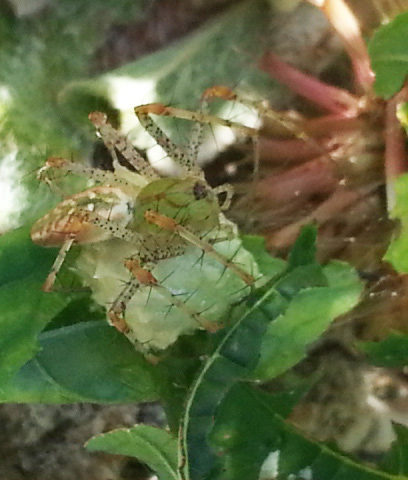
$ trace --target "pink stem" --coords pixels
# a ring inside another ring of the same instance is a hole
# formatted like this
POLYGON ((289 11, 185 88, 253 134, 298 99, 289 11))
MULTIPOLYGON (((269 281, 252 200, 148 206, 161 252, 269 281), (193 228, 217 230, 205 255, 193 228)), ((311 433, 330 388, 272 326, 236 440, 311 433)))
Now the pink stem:
POLYGON ((260 67, 270 75, 287 86, 298 94, 308 99, 333 113, 341 114, 348 117, 356 115, 359 107, 357 98, 345 90, 331 86, 317 79, 310 75, 304 73, 286 63, 275 54, 268 52, 262 57, 260 67))
POLYGON ((321 9, 324 12, 333 28, 340 37, 351 60, 354 73, 354 77, 357 84, 365 94, 370 91, 375 77, 371 67, 370 61, 366 46, 361 34, 360 27, 357 20, 351 10, 343 0, 309 0, 309 2, 321 9))
POLYGON ((261 160, 272 163, 277 162, 300 162, 314 157, 322 153, 325 149, 322 145, 321 147, 314 142, 308 142, 307 140, 295 139, 285 140, 287 139, 277 139, 262 137, 259 140, 259 152, 261 160))
POLYGON ((352 130, 356 130, 360 128, 364 125, 364 121, 357 117, 345 117, 340 114, 329 114, 305 121, 302 127, 307 134, 317 137, 330 135, 332 133, 337 133, 341 131, 352 130))
POLYGON ((270 176, 263 179, 257 184, 256 193, 257 198, 271 202, 275 204, 280 204, 294 200, 301 201, 315 194, 319 194, 331 191, 336 185, 338 180, 335 176, 332 163, 328 161, 327 157, 319 157, 315 159, 277 175, 270 176))
POLYGON ((408 100, 408 88, 406 85, 400 92, 387 102, 385 116, 385 172, 387 191, 387 196, 388 210, 391 211, 395 205, 394 181, 398 176, 407 171, 408 165, 405 144, 406 137, 397 117, 396 112, 398 105, 402 102, 408 100))
POLYGON ((361 191, 355 190, 348 190, 343 187, 339 187, 333 194, 310 214, 295 222, 283 228, 276 233, 270 235, 267 241, 267 247, 270 249, 281 249, 286 248, 292 244, 296 238, 302 226, 314 222, 318 224, 322 224, 332 218, 337 214, 355 202, 364 195, 368 193, 365 189, 361 191))

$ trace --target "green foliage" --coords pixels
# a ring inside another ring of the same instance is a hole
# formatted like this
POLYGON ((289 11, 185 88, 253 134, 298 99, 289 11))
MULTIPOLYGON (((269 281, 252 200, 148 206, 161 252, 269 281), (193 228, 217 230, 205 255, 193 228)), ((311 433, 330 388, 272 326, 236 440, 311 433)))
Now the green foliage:
POLYGON ((391 213, 392 217, 400 221, 400 227, 398 235, 390 244, 384 258, 386 261, 390 262, 397 271, 401 273, 408 272, 408 174, 402 174, 394 181, 395 199, 395 207, 391 213))
POLYGON ((0 238, 0 309, 2 313, 0 319, 0 380, 5 381, 38 351, 37 336, 52 318, 60 312, 68 302, 67 296, 56 294, 46 294, 41 291, 41 285, 52 264, 54 254, 32 244, 29 238, 27 229, 20 229, 0 238))
MULTIPOLYGON (((219 471, 205 477, 194 476, 190 478, 233 480, 244 478, 248 480, 258 480, 262 463, 271 453, 274 458, 272 469, 274 475, 262 477, 266 479, 275 478, 281 480, 295 478, 305 478, 331 480, 359 480, 402 479, 401 474, 406 472, 401 468, 398 474, 389 474, 360 464, 322 444, 307 439, 283 420, 294 401, 289 394, 271 395, 246 385, 238 384, 230 392, 217 412, 212 433, 212 440, 220 461, 219 471)), ((405 463, 402 457, 399 462, 405 463)))
POLYGON ((408 73, 408 55, 406 47, 406 39, 408 35, 408 11, 397 16, 389 23, 379 28, 369 42, 369 53, 371 60, 372 67, 376 75, 376 79, 374 87, 377 95, 385 98, 389 98, 400 90, 408 73))
MULTIPOLYGON (((164 379, 169 373, 165 366, 155 369, 115 330, 102 321, 104 314, 101 310, 90 306, 88 297, 82 293, 61 294, 46 294, 41 292, 41 287, 56 253, 54 249, 45 249, 33 245, 28 237, 27 228, 4 235, 1 240, 0 274, 3 315, 1 324, 4 347, 2 351, 4 381, 1 386, 1 401, 31 401, 64 402, 81 400, 106 403, 130 401, 145 401, 157 398, 159 390, 164 390, 166 383, 164 379), (36 339, 40 333, 38 345, 36 339)), ((285 275, 278 283, 281 293, 271 291, 276 303, 271 302, 267 308, 272 312, 281 313, 280 304, 286 305, 288 298, 297 294, 301 289, 304 294, 313 283, 329 285, 322 287, 328 302, 333 306, 333 299, 328 293, 331 287, 325 271, 331 272, 332 277, 331 283, 337 283, 337 290, 342 290, 344 284, 351 300, 359 289, 358 281, 352 290, 350 279, 341 281, 340 273, 353 276, 344 265, 328 266, 323 270, 316 263, 308 266, 297 267, 285 275)), ((283 275, 285 262, 269 257, 264 249, 263 241, 252 236, 247 242, 260 262, 260 266, 272 279, 283 275)), ((269 350, 267 340, 262 349, 262 365, 270 375, 271 366, 277 363, 269 358, 269 350)), ((303 347, 323 331, 322 325, 314 331, 309 327, 310 334, 300 343, 303 347)), ((297 343, 294 354, 288 356, 292 365, 301 359, 303 348, 299 354, 297 343)), ((227 343, 226 348, 232 351, 237 348, 235 339, 231 345, 227 343)), ((279 344, 285 345, 285 334, 281 333, 279 344)), ((329 321, 325 317, 319 324, 327 325, 329 321)), ((247 347, 248 352, 257 352, 257 348, 247 347)), ((254 336, 256 342, 260 342, 261 334, 254 336)), ((180 364, 174 373, 180 377, 180 364)), ((305 239, 303 235, 296 246, 301 245, 305 239)), ((334 309, 330 318, 341 311, 334 309)), ((354 300, 349 301, 344 308, 349 308, 354 300)), ((287 336, 291 334, 289 318, 287 336)), ((193 370, 199 365, 193 360, 193 370)), ((243 309, 238 305, 236 315, 243 309)), ((186 359, 186 365, 190 365, 191 360, 186 359)), ((242 335, 243 329, 237 331, 242 335)))
MULTIPOLYGON (((223 478, 230 480, 241 477, 250 480, 259 478, 261 466, 271 452, 278 451, 282 446, 283 419, 287 416, 298 399, 298 395, 291 393, 283 393, 272 395, 257 390, 247 385, 240 383, 233 387, 218 410, 215 419, 211 439, 215 451, 222 460, 220 467, 223 471, 223 478)), ((219 478, 222 474, 214 474, 211 478, 219 478)), ((271 474, 271 479, 276 475, 271 474)))
POLYGON ((366 354, 370 363, 374 365, 393 368, 396 367, 402 367, 408 364, 408 335, 396 332, 393 332, 385 339, 379 342, 361 342, 358 347, 366 354))
POLYGON ((159 478, 165 480, 177 479, 177 441, 171 434, 164 430, 146 425, 139 425, 129 429, 118 429, 105 434, 99 435, 88 441, 86 446, 89 451, 102 451, 115 454, 126 455, 135 457, 147 465, 158 474, 159 478))
POLYGON ((400 103, 397 107, 397 117, 408 135, 408 102, 400 103))
POLYGON ((41 349, 34 358, 25 364, 9 382, 1 386, 0 401, 12 401, 65 403, 74 402, 114 403, 152 401, 158 397, 156 380, 157 376, 152 365, 147 362, 145 358, 136 352, 130 343, 104 321, 81 322, 71 326, 58 328, 42 333, 39 338, 41 349))
POLYGON ((208 443, 208 437, 212 427, 215 411, 233 385, 241 379, 248 377, 258 361, 261 340, 268 322, 275 318, 284 308, 286 301, 277 290, 271 288, 251 298, 253 305, 245 314, 223 337, 210 357, 205 363, 189 394, 184 414, 181 450, 181 456, 185 459, 181 477, 185 479, 189 478, 193 480, 207 477, 217 464, 217 457, 208 443))
POLYGON ((267 251, 265 245, 265 240, 263 237, 252 235, 244 235, 242 238, 242 246, 251 253, 259 268, 262 274, 271 278, 281 273, 286 267, 286 262, 280 258, 272 257, 267 251))
MULTIPOLYGON (((246 312, 220 339, 218 344, 203 366, 189 393, 183 419, 181 451, 180 455, 184 460, 180 474, 182 479, 197 480, 223 478, 236 478, 234 473, 225 476, 224 456, 215 450, 209 439, 214 425, 213 418, 222 406, 229 391, 242 380, 251 378, 260 371, 267 379, 278 375, 300 360, 307 345, 317 338, 335 315, 346 311, 356 303, 361 292, 361 284, 350 267, 337 263, 328 267, 328 274, 317 264, 311 254, 315 244, 315 231, 307 226, 301 234, 293 249, 288 268, 261 289, 256 290, 248 300, 246 312), (268 329, 279 323, 275 333, 277 340, 271 335, 268 343, 268 329), (314 297, 315 287, 324 289, 314 297), (282 359, 287 347, 291 352, 282 359), (324 302, 321 310, 317 302, 324 302)), ((259 457, 265 458, 268 445, 262 446, 259 440, 256 445, 259 457)), ((256 459, 252 458, 253 475, 258 472, 256 459)), ((230 435, 223 431, 222 438, 230 439, 230 435)), ((248 452, 247 462, 252 457, 248 452)), ((240 423, 240 416, 235 419, 240 423)))
MULTIPOLYGON (((229 454, 220 462, 217 452, 221 447, 219 431, 227 426, 218 414, 230 392, 240 388, 240 382, 258 377, 270 378, 288 369, 302 358, 307 346, 319 336, 335 316, 346 311, 356 303, 362 285, 351 268, 337 261, 321 268, 314 260, 315 228, 306 227, 299 238, 287 263, 267 256, 262 239, 247 236, 243 241, 259 263, 259 270, 264 272, 264 286, 253 290, 248 298, 236 305, 230 316, 238 321, 212 336, 203 332, 184 338, 168 351, 160 365, 152 365, 120 334, 100 318, 103 313, 92 306, 86 293, 44 294, 39 290, 55 255, 55 249, 48 250, 31 245, 26 229, 9 233, 1 238, 0 274, 2 306, 5 313, 1 333, 7 342, 2 352, 2 380, 0 384, 0 401, 64 403, 83 401, 106 403, 155 400, 161 397, 175 433, 182 418, 181 456, 186 458, 183 469, 176 475, 175 446, 168 434, 156 429, 120 431, 92 440, 89 448, 134 455, 147 463, 165 478, 216 478, 229 454), (13 329, 18 327, 21 336, 16 336, 13 329), (215 415, 219 418, 213 431, 215 415), (24 298, 15 297, 20 290, 24 298), (207 358, 202 365, 199 358, 207 358)), ((259 444, 248 478, 258 471, 270 445, 269 441, 259 444)), ((245 456, 239 447, 227 463, 235 466, 250 460, 251 448, 245 456)), ((284 394, 286 414, 294 396, 284 394)))
POLYGON ((316 241, 317 231, 316 227, 311 225, 307 225, 302 229, 296 242, 290 252, 288 261, 291 269, 292 269, 306 265, 312 265, 315 263, 316 247, 316 241))
POLYGON ((394 427, 397 438, 394 442, 390 450, 382 461, 381 464, 381 468, 385 471, 403 478, 408 478, 408 429, 404 426, 400 425, 396 425, 394 427))
POLYGON ((43 293, 41 287, 56 255, 56 249, 45 249, 34 245, 30 240, 28 229, 24 228, 12 232, 0 238, 0 303, 2 314, 0 321, 1 354, 0 359, 0 402, 55 402, 90 401, 107 403, 133 401, 147 401, 157 398, 156 387, 151 365, 135 351, 129 343, 104 321, 94 321, 101 316, 101 311, 89 311, 89 297, 86 303, 83 294, 43 293), (76 309, 65 307, 72 300, 76 309), (54 328, 40 335, 41 331, 52 326, 54 328))
MULTIPOLYGON (((260 360, 255 373, 255 377, 265 379, 272 378, 284 372, 300 361, 305 356, 307 347, 321 335, 335 318, 351 310, 358 303, 361 292, 361 283, 355 271, 347 264, 339 262, 332 262, 324 268, 318 267, 325 278, 325 284, 313 286, 312 283, 300 291, 293 299, 285 312, 267 327, 262 343, 260 360)), ((298 267, 292 274, 304 278, 312 278, 310 268, 298 267)))

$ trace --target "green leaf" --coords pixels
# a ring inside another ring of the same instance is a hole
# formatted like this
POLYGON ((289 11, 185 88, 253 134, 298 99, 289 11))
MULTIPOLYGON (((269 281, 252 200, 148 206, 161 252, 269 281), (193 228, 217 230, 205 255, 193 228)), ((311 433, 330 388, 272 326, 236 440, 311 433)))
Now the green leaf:
POLYGON ((408 365, 408 335, 397 332, 393 332, 385 339, 379 342, 360 342, 359 347, 368 357, 368 361, 374 365, 392 368, 395 367, 400 367, 408 365))
POLYGON ((280 480, 288 480, 292 478, 309 478, 323 480, 359 480, 402 479, 406 477, 392 475, 360 464, 320 443, 307 439, 289 424, 284 421, 284 417, 287 413, 286 400, 291 404, 291 399, 284 399, 280 396, 270 395, 243 384, 238 384, 230 392, 218 409, 211 436, 211 440, 220 460, 219 470, 206 477, 201 477, 201 480, 235 480, 241 478, 248 480, 258 480, 262 464, 268 458, 273 461, 272 475, 261 478, 276 478, 280 480))
POLYGON ((265 238, 263 237, 252 235, 243 235, 241 238, 243 247, 252 254, 262 274, 269 277, 273 277, 283 272, 287 265, 285 261, 279 258, 273 257, 267 252, 265 245, 265 238))
POLYGON ((390 450, 383 459, 381 463, 381 468, 390 473, 395 475, 404 476, 403 478, 408 478, 408 430, 406 426, 395 424, 394 426, 394 430, 397 436, 396 440, 394 441, 390 450))
POLYGON ((160 385, 160 397, 163 405, 170 430, 176 434, 179 429, 185 406, 185 400, 189 389, 195 380, 201 367, 204 356, 211 354, 218 342, 216 340, 222 332, 214 335, 208 335, 208 333, 201 330, 191 335, 184 335, 179 338, 176 343, 167 349, 163 359, 158 363, 157 367, 160 371, 160 376, 167 379, 166 383, 162 382, 160 385))
POLYGON ((295 268, 299 266, 311 264, 315 263, 316 250, 316 246, 317 228, 313 225, 305 225, 302 229, 297 239, 290 252, 289 257, 289 264, 290 268, 295 268))
POLYGON ((221 460, 207 442, 216 410, 229 391, 238 381, 252 377, 261 353, 261 366, 267 369, 268 377, 284 371, 302 358, 306 346, 321 334, 333 318, 355 305, 361 292, 361 283, 354 269, 341 262, 335 262, 323 268, 315 262, 312 254, 315 237, 312 230, 306 229, 298 242, 298 252, 292 257, 300 260, 293 262, 294 268, 269 281, 262 289, 255 290, 247 301, 247 312, 225 333, 219 337, 218 344, 204 364, 193 385, 188 398, 184 417, 180 456, 186 459, 180 473, 182 479, 197 480, 212 478, 211 472, 216 471, 221 460), (273 344, 265 351, 263 338, 276 322, 278 326, 271 334, 270 340, 273 344), (307 251, 303 258, 300 252, 303 246, 307 251), (281 357, 291 348, 288 359, 281 357), (269 358, 267 363, 262 355, 269 358))
POLYGON ((2 313, 0 320, 0 379, 3 380, 11 375, 28 360, 33 357, 38 349, 37 337, 47 324, 66 304, 67 300, 56 294, 46 294, 41 291, 41 282, 35 281, 28 279, 8 283, 0 288, 0 309, 2 313))
POLYGON ((398 105, 397 106, 397 117, 405 131, 408 135, 408 102, 405 102, 398 105))
POLYGON ((408 273, 408 174, 402 174, 394 181, 395 199, 395 206, 391 214, 392 217, 400 221, 400 229, 397 237, 392 240, 384 257, 384 260, 390 262, 395 269, 400 273, 408 273))
POLYGON ((188 401, 184 419, 183 453, 186 457, 185 478, 199 479, 206 478, 218 463, 216 454, 209 447, 205 447, 215 410, 229 390, 237 381, 250 375, 258 360, 259 351, 263 354, 264 341, 261 339, 265 332, 289 312, 289 324, 287 328, 284 322, 278 326, 282 331, 276 342, 268 352, 268 360, 272 358, 272 368, 276 368, 276 374, 281 373, 298 361, 304 353, 305 346, 320 335, 330 320, 355 304, 362 289, 357 276, 351 268, 338 262, 328 268, 328 275, 324 276, 317 264, 297 267, 278 281, 262 297, 262 290, 255 293, 248 305, 249 310, 243 318, 234 325, 221 341, 204 366, 195 383, 188 401), (298 321, 300 326, 306 317, 306 323, 298 336, 296 329, 298 325, 292 326, 290 322, 298 321), (280 358, 287 348, 291 348, 290 361, 280 358), (328 287, 305 287, 324 280, 328 287), (339 287, 332 287, 329 282, 339 281, 339 287), (320 310, 316 303, 321 301, 325 304, 320 310), (308 297, 310 290, 314 295, 308 297), (319 315, 323 315, 322 322, 319 315))
POLYGON ((260 361, 255 371, 254 376, 259 379, 266 379, 273 378, 289 369, 301 360, 306 354, 307 346, 318 339, 336 317, 347 312, 358 303, 362 290, 362 284, 355 270, 347 264, 340 262, 332 262, 323 269, 328 281, 328 286, 320 286, 302 289, 293 299, 288 307, 275 321, 269 324, 262 342, 260 361))
POLYGON ((9 283, 30 277, 34 280, 44 281, 48 273, 59 249, 49 249, 37 246, 31 241, 29 233, 29 226, 6 233, 0 237, 0 287, 9 283))
POLYGON ((402 87, 408 72, 408 52, 406 46, 406 39, 408 36, 408 11, 399 15, 389 23, 379 28, 369 43, 369 53, 371 60, 371 64, 376 76, 374 87, 376 94, 387 99, 398 92, 402 87))
MULTIPOLYGON (((259 391, 252 393, 251 389, 243 384, 237 384, 231 390, 217 411, 213 430, 211 434, 211 441, 215 451, 222 459, 223 479, 232 480, 236 478, 258 479, 261 465, 270 452, 278 450, 281 444, 281 440, 276 430, 276 420, 275 415, 280 415, 283 419, 288 415, 298 399, 298 395, 289 393, 283 393, 272 395, 259 391), (252 415, 242 415, 245 403, 252 415), (273 412, 271 421, 271 415, 270 408, 273 412)), ((212 473, 211 479, 215 479, 221 476, 220 471, 212 473)), ((275 478, 272 474, 270 478, 275 478)))
POLYGON ((114 454, 125 455, 135 457, 140 461, 147 464, 158 476, 162 480, 178 479, 177 470, 177 440, 164 430, 146 425, 138 425, 132 428, 116 430, 94 437, 86 443, 86 448, 90 451, 101 451, 114 454))
POLYGON ((290 299, 292 298, 303 289, 313 287, 326 287, 328 281, 321 266, 316 263, 306 265, 297 267, 293 269, 289 269, 287 273, 279 279, 278 286, 279 291, 285 298, 290 299))
POLYGON ((41 286, 52 264, 54 253, 33 245, 28 235, 28 230, 24 228, 8 233, 0 238, 0 309, 2 313, 0 320, 0 381, 3 382, 7 380, 27 361, 34 356, 38 349, 37 336, 54 316, 60 312, 69 301, 69 297, 53 293, 45 293, 41 291, 41 286))
POLYGON ((57 314, 47 326, 44 331, 52 330, 63 327, 72 325, 82 321, 88 321, 106 320, 106 310, 99 305, 95 304, 91 297, 91 292, 83 292, 79 291, 71 295, 72 300, 62 311, 57 314))
POLYGON ((268 323, 279 315, 287 304, 287 302, 274 287, 258 290, 249 300, 248 309, 244 316, 238 321, 226 332, 213 352, 203 366, 201 371, 193 385, 186 404, 183 425, 180 456, 185 459, 180 474, 182 479, 199 480, 206 478, 218 462, 218 458, 208 444, 208 435, 211 430, 216 409, 219 404, 232 386, 241 379, 247 377, 258 361, 261 339, 268 323))
POLYGON ((73 392, 66 390, 49 376, 47 372, 43 370, 41 365, 35 359, 29 361, 12 377, 7 381, 0 383, 0 403, 33 403, 64 404, 88 401, 73 392))
POLYGON ((157 400, 157 380, 154 366, 147 362, 143 356, 137 352, 127 339, 104 321, 91 321, 44 332, 40 337, 41 351, 29 362, 7 383, 0 386, 0 402, 65 402, 82 401, 102 403, 111 403, 157 400))

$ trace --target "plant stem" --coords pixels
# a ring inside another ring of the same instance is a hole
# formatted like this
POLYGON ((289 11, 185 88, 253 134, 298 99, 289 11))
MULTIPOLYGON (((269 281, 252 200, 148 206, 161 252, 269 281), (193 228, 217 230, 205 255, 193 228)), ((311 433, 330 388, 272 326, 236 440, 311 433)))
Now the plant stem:
POLYGON ((342 40, 345 48, 351 60, 356 84, 362 94, 370 92, 374 79, 374 74, 371 68, 370 61, 365 43, 362 37, 360 27, 357 20, 352 12, 343 0, 307 0, 312 4, 318 7, 327 17, 331 25, 342 40))
POLYGON ((291 90, 318 105, 333 113, 342 115, 346 117, 353 117, 358 113, 359 107, 359 99, 345 90, 329 85, 309 75, 302 72, 285 62, 278 56, 272 52, 268 52, 262 57, 260 67, 270 75, 290 88, 291 90))

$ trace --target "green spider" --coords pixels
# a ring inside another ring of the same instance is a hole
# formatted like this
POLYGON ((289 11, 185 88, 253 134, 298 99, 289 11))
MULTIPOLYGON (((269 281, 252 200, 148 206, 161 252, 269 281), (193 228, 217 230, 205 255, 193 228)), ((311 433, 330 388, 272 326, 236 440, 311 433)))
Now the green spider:
MULTIPOLYGON (((130 276, 124 286, 118 282, 98 298, 101 303, 111 303, 107 313, 109 322, 136 343, 149 343, 157 348, 164 348, 171 342, 140 337, 129 312, 134 298, 142 288, 157 293, 186 317, 197 326, 212 331, 221 326, 194 308, 175 289, 164 286, 153 271, 162 262, 168 259, 182 259, 193 247, 204 255, 212 258, 221 268, 221 275, 226 271, 238 279, 241 285, 252 287, 255 282, 254 261, 238 242, 235 226, 225 218, 222 212, 228 208, 233 194, 231 186, 225 185, 213 188, 208 184, 201 168, 195 163, 202 136, 202 125, 213 121, 245 130, 247 128, 203 113, 209 96, 215 94, 212 89, 203 96, 201 112, 190 112, 157 104, 144 105, 135 108, 136 115, 144 128, 179 166, 182 173, 176 177, 163 177, 142 157, 129 141, 109 124, 106 115, 100 112, 92 112, 89 117, 112 156, 114 171, 108 171, 87 167, 62 158, 50 157, 39 171, 39 178, 50 184, 49 172, 54 169, 85 176, 95 181, 98 185, 66 198, 32 226, 31 237, 35 243, 48 247, 60 246, 60 251, 46 280, 43 289, 50 292, 67 253, 73 244, 81 245, 86 253, 82 264, 97 264, 99 269, 122 270, 118 277, 123 276, 123 265, 130 276), (151 114, 176 116, 195 121, 190 145, 186 148, 174 144, 152 119, 151 114), (235 241, 235 252, 229 250, 226 256, 214 247, 235 241), (123 167, 119 162, 118 155, 125 159, 132 169, 123 167), (119 290, 112 299, 111 292, 119 290), (221 203, 220 194, 225 197, 221 203)), ((92 271, 90 275, 96 297, 102 288, 97 282, 101 275, 92 271)))

